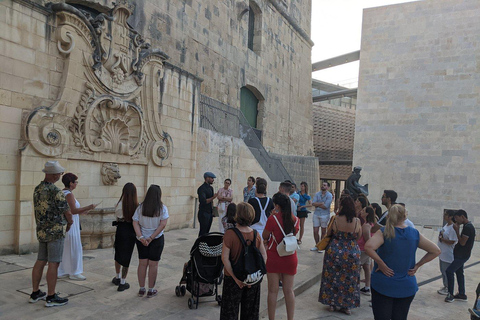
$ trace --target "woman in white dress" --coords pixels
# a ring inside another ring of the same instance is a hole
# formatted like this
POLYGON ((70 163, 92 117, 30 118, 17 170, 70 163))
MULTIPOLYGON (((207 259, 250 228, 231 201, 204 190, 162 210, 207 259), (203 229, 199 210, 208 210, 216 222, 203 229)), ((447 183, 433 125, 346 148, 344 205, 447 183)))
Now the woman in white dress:
POLYGON ((86 277, 82 275, 83 271, 83 251, 81 242, 79 214, 87 213, 97 206, 93 204, 85 207, 80 207, 80 203, 76 199, 72 192, 78 184, 78 177, 72 173, 68 173, 62 176, 62 181, 65 187, 62 191, 65 195, 73 217, 73 223, 69 231, 66 232, 64 244, 62 261, 59 266, 58 271, 58 278, 64 278, 69 277, 69 279, 81 281, 86 279, 86 277))
POLYGON ((223 226, 222 220, 226 214, 227 208, 232 201, 233 199, 233 190, 229 188, 231 184, 231 179, 227 178, 224 182, 224 187, 219 189, 217 193, 218 195, 217 200, 218 198, 219 229, 220 232, 224 234, 225 230, 223 226))

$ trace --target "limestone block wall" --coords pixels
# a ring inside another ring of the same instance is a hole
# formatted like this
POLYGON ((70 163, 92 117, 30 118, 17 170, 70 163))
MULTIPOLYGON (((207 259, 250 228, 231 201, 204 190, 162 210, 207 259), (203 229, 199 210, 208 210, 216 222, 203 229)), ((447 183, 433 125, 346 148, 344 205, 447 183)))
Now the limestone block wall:
POLYGON ((479 178, 480 174, 480 114, 478 108, 480 93, 480 71, 478 61, 480 46, 478 41, 480 9, 476 0, 428 0, 369 9, 364 11, 354 153, 354 165, 362 166, 362 183, 369 183, 371 193, 370 200, 378 203, 384 189, 395 189, 399 195, 398 201, 406 203, 412 221, 417 224, 441 224, 443 208, 464 208, 475 225, 480 223, 478 192, 480 188, 479 178))
MULTIPOLYGON (((74 193, 82 206, 102 201, 100 208, 107 209, 115 205, 126 182, 136 183, 141 201, 149 185, 155 183, 162 187, 164 201, 170 212, 169 229, 191 225, 197 187, 201 184, 203 171, 215 171, 221 183, 228 175, 233 181, 237 201, 241 200, 241 192, 249 175, 267 177, 242 141, 203 130, 198 138, 198 98, 201 93, 239 108, 241 86, 250 86, 261 97, 259 123, 266 149, 280 154, 313 155, 311 116, 311 98, 310 77, 302 77, 310 72, 310 1, 266 0, 255 2, 261 13, 256 53, 247 48, 247 15, 241 13, 249 1, 234 3, 227 1, 135 1, 135 8, 130 18, 127 6, 112 12, 112 1, 55 1, 52 7, 42 0, 0 1, 0 146, 0 254, 14 251, 18 253, 35 250, 36 240, 32 201, 33 188, 43 179, 42 167, 47 160, 59 160, 66 170, 79 175, 79 187, 74 193), (117 18, 104 22, 82 19, 75 10, 65 9, 69 3, 78 3, 109 15, 118 14, 117 18), (110 186, 104 186, 101 173, 103 165, 116 162, 121 178, 110 186), (142 40, 125 24, 127 20, 151 47, 142 47, 142 40), (121 70, 115 66, 113 51, 123 56, 121 70), (93 22, 98 29, 84 27, 93 22), (105 134, 106 127, 115 130, 105 134)), ((270 182, 268 193, 274 194, 279 186, 270 182)))
POLYGON ((151 43, 161 47, 170 56, 171 62, 196 75, 203 79, 201 90, 203 94, 232 106, 240 108, 240 88, 244 86, 253 87, 258 94, 261 101, 259 107, 258 126, 263 132, 263 144, 268 151, 281 154, 302 155, 313 155, 311 107, 311 43, 300 35, 272 3, 274 2, 309 35, 310 33, 311 0, 293 1, 288 0, 230 1, 204 0, 174 1, 149 0, 136 2, 136 8, 131 22, 133 26, 146 36, 151 43), (242 13, 249 3, 255 3, 261 12, 261 24, 258 31, 261 45, 255 52, 247 48, 248 13, 242 13), (301 140, 309 143, 297 143, 301 140))
MULTIPOLYGON (((223 187, 224 180, 228 178, 232 179, 233 202, 237 203, 243 201, 243 188, 247 186, 247 180, 249 176, 266 178, 267 182, 267 195, 270 197, 278 191, 279 182, 272 182, 263 170, 249 149, 241 139, 223 135, 200 127, 197 134, 198 139, 195 184, 194 196, 196 196, 197 189, 204 181, 203 176, 204 172, 209 171, 213 172, 217 178, 212 186, 216 192, 223 187)), ((216 206, 217 201, 213 202, 216 206)))

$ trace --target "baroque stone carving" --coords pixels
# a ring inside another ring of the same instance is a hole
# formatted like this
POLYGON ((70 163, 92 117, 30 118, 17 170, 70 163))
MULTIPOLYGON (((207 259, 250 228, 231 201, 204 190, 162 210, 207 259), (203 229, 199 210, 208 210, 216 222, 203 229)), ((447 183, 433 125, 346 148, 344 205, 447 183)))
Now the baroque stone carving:
POLYGON ((132 12, 132 7, 124 0, 120 0, 109 12, 99 12, 64 3, 49 4, 49 8, 56 17, 56 31, 52 34, 55 38, 59 52, 65 57, 61 89, 58 99, 52 106, 37 108, 25 118, 24 135, 26 142, 30 143, 38 153, 49 156, 60 156, 68 150, 68 158, 99 158, 99 153, 118 154, 118 162, 153 163, 158 166, 169 165, 172 156, 173 144, 171 136, 161 128, 161 118, 156 109, 159 104, 159 90, 167 55, 160 50, 152 48, 126 21, 132 12), (72 99, 72 90, 83 93, 72 99))
POLYGON ((119 167, 120 166, 116 163, 104 163, 102 166, 101 171, 102 181, 104 185, 115 185, 117 182, 121 177, 119 167))

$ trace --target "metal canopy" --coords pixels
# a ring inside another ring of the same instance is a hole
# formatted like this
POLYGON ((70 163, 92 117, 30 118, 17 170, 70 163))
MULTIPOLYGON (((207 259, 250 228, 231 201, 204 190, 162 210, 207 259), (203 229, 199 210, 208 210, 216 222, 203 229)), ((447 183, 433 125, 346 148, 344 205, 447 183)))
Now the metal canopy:
POLYGON ((332 58, 317 62, 312 64, 312 72, 318 71, 321 70, 340 65, 359 60, 360 58, 360 50, 346 54, 342 55, 332 58))

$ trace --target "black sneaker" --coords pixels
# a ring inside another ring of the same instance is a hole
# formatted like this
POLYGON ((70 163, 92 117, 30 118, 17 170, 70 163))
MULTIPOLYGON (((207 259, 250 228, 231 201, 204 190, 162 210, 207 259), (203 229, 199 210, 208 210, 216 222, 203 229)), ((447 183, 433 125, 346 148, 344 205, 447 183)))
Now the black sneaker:
POLYGON ((457 293, 459 294, 454 295, 454 299, 457 300, 462 301, 466 301, 464 302, 468 301, 467 296, 464 294, 457 293))
POLYGON ((35 292, 33 292, 30 296, 29 303, 34 303, 40 300, 45 300, 46 298, 46 292, 41 292, 43 291, 39 290, 35 292))
POLYGON ((455 301, 455 300, 454 296, 449 293, 445 299, 444 301, 450 303, 455 301))
POLYGON ((112 279, 112 283, 117 286, 121 284, 120 283, 121 279, 116 277, 115 277, 112 279))
POLYGON ((371 294, 371 293, 370 289, 368 289, 364 287, 365 288, 360 289, 360 292, 365 295, 370 296, 371 294))
POLYGON ((47 307, 62 306, 67 304, 68 303, 68 299, 59 297, 57 294, 55 294, 51 296, 47 296, 45 306, 47 307))
POLYGON ((126 290, 130 288, 130 285, 127 283, 123 284, 119 284, 117 291, 122 291, 126 290))

